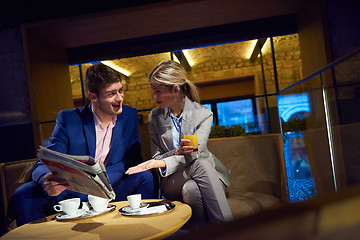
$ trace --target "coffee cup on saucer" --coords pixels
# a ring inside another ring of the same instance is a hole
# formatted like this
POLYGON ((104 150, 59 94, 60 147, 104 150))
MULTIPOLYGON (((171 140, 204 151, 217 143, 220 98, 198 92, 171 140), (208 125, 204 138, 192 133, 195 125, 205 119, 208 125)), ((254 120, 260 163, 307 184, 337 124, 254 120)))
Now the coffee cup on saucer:
POLYGON ((88 199, 90 204, 95 212, 103 212, 108 209, 108 204, 111 200, 112 199, 108 199, 95 196, 91 195, 88 195, 88 199))
POLYGON ((53 207, 55 211, 60 212, 65 212, 63 213, 69 216, 73 216, 77 214, 78 213, 78 209, 80 205, 81 201, 80 198, 70 198, 72 199, 68 199, 60 201, 58 205, 54 205, 53 207))
POLYGON ((131 209, 136 209, 140 208, 141 200, 141 194, 135 194, 127 196, 127 199, 129 203, 131 209))

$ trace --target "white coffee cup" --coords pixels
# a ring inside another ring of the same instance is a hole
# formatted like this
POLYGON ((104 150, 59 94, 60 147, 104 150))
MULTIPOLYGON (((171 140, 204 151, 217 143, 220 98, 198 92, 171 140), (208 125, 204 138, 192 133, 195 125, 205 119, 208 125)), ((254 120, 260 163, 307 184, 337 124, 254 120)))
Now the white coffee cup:
POLYGON ((54 205, 53 207, 54 209, 55 210, 59 212, 63 212, 67 215, 72 216, 76 214, 80 205, 81 201, 80 198, 70 198, 72 199, 68 199, 60 201, 58 205, 54 205))
POLYGON ((82 202, 82 209, 84 209, 86 211, 90 211, 90 206, 88 202, 82 202))
POLYGON ((108 204, 111 200, 112 199, 108 199, 95 196, 91 195, 88 195, 88 199, 90 204, 95 212, 102 212, 106 210, 108 206, 108 204))
POLYGON ((135 194, 127 196, 127 199, 131 208, 134 209, 140 208, 141 198, 141 194, 135 194))

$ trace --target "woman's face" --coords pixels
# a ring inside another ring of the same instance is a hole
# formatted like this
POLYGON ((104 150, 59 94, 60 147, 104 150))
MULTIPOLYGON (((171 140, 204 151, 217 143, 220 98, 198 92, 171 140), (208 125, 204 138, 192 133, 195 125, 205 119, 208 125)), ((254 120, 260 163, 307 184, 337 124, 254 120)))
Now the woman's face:
POLYGON ((175 88, 171 89, 171 90, 167 87, 154 83, 150 83, 150 87, 152 88, 153 92, 153 98, 159 106, 161 108, 165 108, 173 106, 175 103, 176 105, 176 95, 175 88))

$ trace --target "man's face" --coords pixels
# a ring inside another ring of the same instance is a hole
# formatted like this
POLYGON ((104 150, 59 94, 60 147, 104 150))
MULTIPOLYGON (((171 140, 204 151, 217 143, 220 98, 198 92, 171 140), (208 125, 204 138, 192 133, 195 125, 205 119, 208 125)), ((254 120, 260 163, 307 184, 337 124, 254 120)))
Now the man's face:
POLYGON ((101 117, 112 117, 121 113, 122 111, 122 105, 124 97, 123 88, 122 84, 119 82, 115 82, 117 83, 112 83, 107 85, 105 88, 101 89, 98 95, 98 97, 95 93, 89 92, 89 97, 93 105, 95 112, 101 120, 101 117))

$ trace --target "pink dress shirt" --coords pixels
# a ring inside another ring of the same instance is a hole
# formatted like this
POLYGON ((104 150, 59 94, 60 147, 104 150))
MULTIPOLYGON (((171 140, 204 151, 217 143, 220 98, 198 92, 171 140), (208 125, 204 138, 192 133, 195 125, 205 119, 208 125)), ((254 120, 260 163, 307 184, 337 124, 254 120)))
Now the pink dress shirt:
POLYGON ((102 124, 100 120, 97 116, 93 110, 93 115, 94 119, 96 134, 96 143, 95 160, 100 163, 105 165, 106 167, 107 160, 107 156, 111 148, 112 134, 113 127, 115 126, 116 121, 116 117, 115 115, 107 128, 102 124))

